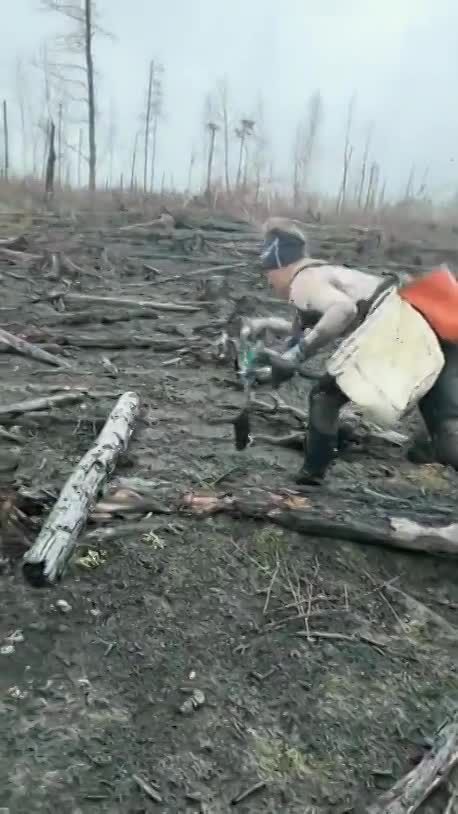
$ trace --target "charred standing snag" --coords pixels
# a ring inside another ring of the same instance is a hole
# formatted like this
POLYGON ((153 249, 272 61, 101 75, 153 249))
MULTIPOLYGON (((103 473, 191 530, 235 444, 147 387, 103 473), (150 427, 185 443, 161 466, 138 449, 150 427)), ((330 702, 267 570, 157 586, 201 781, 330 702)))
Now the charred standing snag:
POLYGON ((135 424, 139 409, 139 398, 135 392, 126 392, 117 402, 95 444, 82 459, 65 484, 53 509, 44 524, 34 544, 26 554, 23 561, 23 571, 25 579, 36 587, 55 583, 62 575, 76 545, 80 531, 83 527, 101 488, 113 470, 119 453, 126 449, 135 424))

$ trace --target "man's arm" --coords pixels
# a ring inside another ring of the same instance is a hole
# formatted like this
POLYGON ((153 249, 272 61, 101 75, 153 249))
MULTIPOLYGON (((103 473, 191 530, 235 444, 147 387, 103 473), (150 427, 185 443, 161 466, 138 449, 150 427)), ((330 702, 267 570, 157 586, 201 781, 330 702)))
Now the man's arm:
POLYGON ((358 311, 356 304, 344 293, 329 285, 326 291, 322 291, 320 297, 321 303, 317 303, 317 310, 322 311, 322 316, 312 330, 302 338, 301 344, 304 357, 308 358, 334 340, 341 336, 350 326, 357 315, 358 311))
MULTIPOLYGON (((317 311, 320 316, 318 321, 309 333, 303 334, 299 342, 282 354, 270 351, 266 353, 272 369, 272 382, 275 388, 291 377, 300 362, 314 354, 330 342, 343 334, 351 325, 358 313, 357 306, 350 297, 326 280, 313 281, 318 284, 307 286, 307 291, 301 290, 302 296, 300 306, 301 313, 307 315, 317 311)), ((300 305, 292 299, 293 304, 300 305)))

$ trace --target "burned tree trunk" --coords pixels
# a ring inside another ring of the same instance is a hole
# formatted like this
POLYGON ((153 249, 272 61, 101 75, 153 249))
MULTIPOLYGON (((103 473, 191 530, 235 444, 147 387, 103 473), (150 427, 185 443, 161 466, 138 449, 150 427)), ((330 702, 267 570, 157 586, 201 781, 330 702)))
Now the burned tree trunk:
POLYGON ((336 208, 337 214, 341 212, 345 207, 347 196, 347 188, 350 166, 353 154, 353 147, 350 142, 350 138, 353 119, 355 100, 355 96, 353 95, 350 100, 348 108, 347 117, 343 163, 342 177, 336 208))
POLYGON ((372 125, 370 125, 367 135, 361 169, 360 179, 359 183, 357 204, 359 209, 361 209, 363 200, 364 188, 366 179, 369 151, 371 142, 372 134, 372 125))
POLYGON ((3 102, 3 121, 4 143, 4 176, 6 180, 8 180, 9 172, 9 137, 8 124, 7 103, 5 99, 3 102))
POLYGON ((46 166, 45 187, 46 197, 52 197, 54 190, 54 182, 56 158, 55 143, 55 124, 51 120, 49 130, 49 144, 47 162, 46 166))
POLYGON ((94 71, 92 49, 93 28, 92 25, 92 0, 85 0, 85 51, 87 82, 88 96, 88 115, 89 137, 89 189, 95 192, 96 184, 96 150, 95 127, 95 102, 94 71))
POLYGON ((150 129, 151 115, 153 82, 154 72, 154 62, 150 61, 149 76, 145 122, 144 151, 144 169, 143 190, 145 194, 147 193, 148 175, 148 159, 149 151, 150 129))
POLYGON ((215 144, 216 132, 218 128, 214 122, 209 122, 207 126, 210 136, 208 157, 207 172, 206 195, 209 200, 211 193, 211 182, 212 172, 214 153, 215 144))
POLYGON ((135 187, 135 181, 136 159, 137 154, 138 136, 138 130, 135 136, 133 151, 132 155, 131 170, 130 187, 130 191, 133 191, 135 187))
POLYGON ((79 130, 78 151, 77 174, 77 182, 78 188, 81 188, 82 177, 81 172, 82 158, 82 154, 83 132, 81 128, 79 130))

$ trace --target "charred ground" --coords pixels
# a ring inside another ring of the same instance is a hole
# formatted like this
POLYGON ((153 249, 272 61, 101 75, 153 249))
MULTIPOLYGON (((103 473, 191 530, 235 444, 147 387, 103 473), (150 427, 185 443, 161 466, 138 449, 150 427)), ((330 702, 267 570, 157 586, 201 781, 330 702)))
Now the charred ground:
MULTIPOLYGON (((24 584, 16 563, 22 548, 4 536, 0 658, 0 805, 12 812, 207 812, 354 812, 409 770, 422 755, 430 736, 455 704, 458 692, 456 618, 458 603, 458 567, 455 561, 298 536, 266 523, 223 517, 201 519, 174 514, 110 520, 114 539, 86 538, 60 587, 38 591, 24 584), (395 587, 439 614, 425 619, 421 604, 408 606, 395 587), (134 775, 146 781, 155 800, 141 789, 134 775)), ((0 257, 2 327, 68 359, 74 369, 64 373, 19 355, 1 354, 2 405, 79 387, 87 392, 81 404, 9 418, 3 425, 20 437, 20 463, 15 476, 22 489, 54 495, 100 429, 118 394, 134 389, 142 398, 142 414, 128 452, 117 466, 116 477, 154 481, 159 494, 192 489, 213 493, 289 487, 300 460, 298 452, 261 443, 240 454, 234 450, 230 423, 240 399, 231 370, 212 359, 210 344, 232 311, 286 312, 272 303, 255 264, 257 242, 250 226, 206 218, 183 223, 175 240, 152 241, 147 230, 120 231, 120 227, 139 216, 4 216, 2 234, 26 234, 26 250, 45 259, 21 263, 0 257), (228 283, 224 296, 192 313, 142 312, 141 308, 70 302, 69 293, 195 303, 206 296, 198 268, 247 262, 248 266, 222 271, 228 283)), ((325 513, 377 523, 390 514, 444 523, 456 515, 457 474, 439 466, 415 466, 406 462, 403 450, 384 444, 348 449, 318 496, 325 513)), ((428 232, 408 241, 342 227, 314 226, 315 251, 341 261, 387 271, 458 259, 458 239, 451 230, 428 232)), ((286 387, 282 396, 295 406, 305 406, 307 385, 301 380, 286 387)), ((286 420, 258 418, 262 431, 273 434, 289 428, 286 420)), ((3 461, 9 461, 12 443, 0 438, 3 461)), ((440 794, 429 810, 443 810, 440 794)))

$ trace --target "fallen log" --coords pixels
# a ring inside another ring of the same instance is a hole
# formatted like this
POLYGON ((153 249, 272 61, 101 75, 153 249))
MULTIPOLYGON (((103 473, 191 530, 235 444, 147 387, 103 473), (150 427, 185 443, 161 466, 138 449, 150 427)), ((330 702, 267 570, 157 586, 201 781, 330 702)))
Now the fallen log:
POLYGON ((455 713, 453 720, 440 729, 430 750, 423 758, 418 765, 396 783, 391 789, 381 796, 377 802, 369 806, 366 810, 366 814, 414 814, 419 808, 447 778, 454 766, 458 765, 458 713, 455 713))
POLYGON ((41 412, 57 406, 61 406, 82 401, 86 394, 82 392, 71 392, 61 393, 51 396, 26 400, 7 405, 0 406, 0 423, 4 421, 8 421, 26 413, 30 413, 41 412))
MULTIPOLYGON (((441 535, 439 528, 437 535, 423 534, 421 525, 417 537, 404 532, 402 526, 404 519, 390 518, 378 528, 371 523, 329 519, 323 516, 324 511, 322 503, 314 502, 313 496, 292 492, 287 495, 264 491, 247 492, 242 496, 212 496, 189 493, 180 499, 172 491, 168 497, 161 493, 160 505, 174 506, 175 510, 199 516, 206 516, 224 513, 236 517, 244 517, 274 524, 303 535, 370 545, 376 545, 417 553, 458 557, 458 537, 452 539, 441 535)), ((116 491, 95 507, 95 514, 113 515, 119 513, 127 513, 127 506, 131 506, 129 513, 136 510, 156 512, 151 502, 144 503, 144 498, 132 494, 128 499, 124 493, 117 499, 116 491)), ((333 518, 337 512, 334 505, 331 511, 333 518)))
POLYGON ((24 235, 20 236, 0 239, 0 249, 8 249, 12 250, 16 252, 21 252, 26 250, 28 244, 26 239, 24 235))
POLYGON ((54 583, 60 579, 75 548, 81 530, 101 488, 113 470, 119 453, 126 449, 139 411, 139 398, 136 393, 126 392, 118 401, 110 414, 104 427, 93 446, 81 460, 65 484, 53 509, 44 524, 35 542, 23 558, 23 571, 25 579, 34 586, 41 586, 54 583))
POLYGON ((0 425, 0 443, 3 439, 5 441, 12 442, 19 446, 24 444, 25 442, 24 438, 14 433, 12 433, 6 430, 0 425))
POLYGON ((116 313, 108 313, 104 310, 84 311, 58 313, 46 318, 46 325, 51 326, 63 324, 80 325, 91 323, 110 324, 125 321, 129 321, 137 318, 158 320, 159 316, 156 312, 141 308, 136 308, 116 313))
POLYGON ((172 237, 175 232, 175 219, 169 214, 164 213, 159 217, 149 221, 129 224, 119 227, 119 231, 126 232, 139 230, 141 234, 146 229, 149 233, 158 235, 159 236, 167 236, 172 237))
POLYGON ((201 268, 189 271, 185 273, 170 275, 159 280, 160 283, 165 283, 180 279, 186 281, 191 277, 195 277, 204 276, 216 272, 220 273, 246 267, 249 265, 245 260, 236 262, 201 268))
POLYGON ((58 367, 70 367, 68 362, 61 357, 55 356, 40 348, 0 328, 0 344, 14 350, 22 355, 27 356, 39 361, 58 367))
POLYGON ((116 349, 139 348, 148 348, 160 352, 176 351, 182 349, 186 341, 183 339, 167 339, 160 337, 152 337, 133 335, 121 336, 92 336, 63 334, 51 337, 58 346, 64 346, 80 348, 93 348, 116 349))
POLYGON ((71 303, 79 303, 109 305, 114 305, 123 307, 130 306, 156 310, 193 313, 201 310, 202 304, 196 305, 191 305, 184 303, 161 302, 150 300, 139 300, 132 298, 122 298, 70 293, 60 293, 52 292, 50 299, 61 299, 71 303))
POLYGON ((21 264, 34 262, 42 259, 41 255, 29 253, 24 251, 14 250, 1 246, 0 247, 0 257, 12 262, 21 264))
POLYGON ((374 528, 374 524, 349 521, 336 521, 323 518, 322 506, 314 506, 312 499, 296 495, 284 496, 270 493, 261 498, 253 496, 212 497, 189 494, 183 500, 183 508, 195 514, 214 514, 223 512, 236 516, 267 521, 303 535, 373 545, 379 545, 413 552, 440 555, 458 556, 458 539, 449 539, 442 536, 422 535, 420 532, 416 538, 404 533, 396 519, 390 519, 385 527, 374 528))

